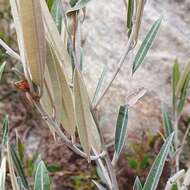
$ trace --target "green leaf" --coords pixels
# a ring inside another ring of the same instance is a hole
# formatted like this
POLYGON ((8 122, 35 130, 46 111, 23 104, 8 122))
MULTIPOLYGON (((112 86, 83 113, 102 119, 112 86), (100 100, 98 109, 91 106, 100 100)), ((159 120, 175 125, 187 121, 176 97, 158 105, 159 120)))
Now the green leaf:
POLYGON ((37 167, 35 175, 34 190, 50 190, 50 182, 48 174, 48 171, 43 161, 40 161, 37 167))
POLYGON ((78 1, 79 0, 70 0, 70 6, 73 7, 75 6, 78 1))
POLYGON ((5 68, 6 64, 6 62, 5 62, 1 64, 0 67, 0 80, 1 80, 3 72, 5 68))
POLYGON ((177 59, 176 58, 174 65, 173 64, 172 79, 172 87, 173 101, 173 106, 175 106, 176 102, 176 94, 175 96, 176 92, 176 88, 180 77, 179 64, 177 59))
POLYGON ((3 134, 2 141, 2 145, 5 146, 7 145, 8 137, 8 130, 9 124, 8 119, 8 115, 6 115, 3 122, 3 134))
POLYGON ((128 107, 127 105, 125 106, 121 106, 119 112, 117 120, 115 136, 115 151, 117 154, 118 157, 119 155, 120 154, 125 141, 127 125, 128 121, 128 107))
POLYGON ((164 109, 163 107, 162 109, 162 119, 164 130, 165 136, 166 138, 171 135, 171 134, 173 131, 171 122, 168 114, 164 109))
POLYGON ((136 160, 132 158, 130 158, 128 159, 128 163, 130 167, 130 168, 135 169, 137 169, 138 165, 136 160))
POLYGON ((190 73, 189 73, 186 78, 184 82, 183 86, 180 93, 180 98, 178 106, 178 113, 182 113, 181 112, 183 109, 185 103, 185 99, 187 94, 187 90, 189 83, 190 77, 190 73))
POLYGON ((60 1, 58 0, 54 0, 51 10, 51 13, 56 25, 58 29, 59 33, 61 33, 62 27, 62 15, 60 1))
POLYGON ((133 63, 133 75, 135 72, 143 62, 148 52, 151 47, 151 45, 152 45, 157 33, 158 33, 158 31, 160 27, 162 19, 162 17, 156 21, 155 22, 152 26, 150 30, 143 41, 135 57, 135 59, 133 63))
POLYGON ((4 156, 1 162, 0 173, 0 190, 5 190, 5 185, 6 171, 6 157, 4 156))
POLYGON ((87 4, 88 2, 89 4, 90 0, 78 0, 78 2, 74 5, 76 6, 72 7, 69 11, 66 12, 69 13, 75 11, 77 11, 85 7, 87 4))
POLYGON ((61 167, 59 165, 53 164, 48 164, 47 166, 47 170, 50 172, 57 172, 61 171, 61 167))
POLYGON ((142 188, 143 190, 142 185, 138 176, 137 176, 134 183, 133 190, 142 190, 142 188))
POLYGON ((107 70, 107 66, 105 66, 102 72, 99 80, 95 91, 94 96, 92 100, 92 103, 95 103, 96 100, 100 91, 101 87, 103 83, 103 81, 105 77, 107 70))
POLYGON ((25 147, 23 143, 21 141, 19 137, 17 137, 17 149, 18 155, 19 157, 21 162, 23 162, 24 156, 25 147))
POLYGON ((143 170, 146 168, 149 162, 150 157, 148 156, 150 155, 145 154, 141 162, 140 163, 140 169, 143 170))
POLYGON ((128 0, 128 4, 127 17, 127 24, 128 32, 128 36, 130 36, 132 30, 133 22, 132 23, 133 17, 134 4, 134 0, 128 0))
POLYGON ((18 175, 19 175, 23 184, 26 189, 30 188, 29 187, 25 174, 22 164, 16 152, 13 147, 14 146, 10 146, 10 151, 12 159, 18 175))
POLYGON ((54 0, 46 0, 47 5, 50 11, 52 8, 54 0))
POLYGON ((163 168, 168 155, 171 147, 174 135, 174 133, 172 133, 166 140, 161 149, 152 166, 145 183, 143 187, 143 190, 156 190, 160 177, 162 173, 163 168))

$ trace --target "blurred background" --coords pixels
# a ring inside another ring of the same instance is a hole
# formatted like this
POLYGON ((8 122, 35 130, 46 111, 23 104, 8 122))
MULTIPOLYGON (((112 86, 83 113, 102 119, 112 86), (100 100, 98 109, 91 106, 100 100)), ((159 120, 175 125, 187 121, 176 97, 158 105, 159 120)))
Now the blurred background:
MULTIPOLYGON (((170 111, 172 103, 171 86, 171 74, 174 61, 177 58, 182 69, 187 64, 190 59, 190 0, 147 0, 144 13, 140 36, 139 45, 154 21, 161 16, 163 16, 163 21, 160 32, 143 65, 133 77, 131 67, 131 59, 133 59, 135 52, 130 53, 120 73, 98 108, 101 126, 107 140, 111 144, 117 117, 119 106, 126 103, 127 97, 139 89, 146 88, 148 93, 130 110, 128 133, 128 145, 122 156, 118 171, 119 180, 121 189, 131 189, 133 184, 134 176, 140 174, 145 177, 154 158, 159 150, 161 138, 158 134, 158 130, 162 129, 161 108, 163 105, 170 111)), ((30 172, 30 165, 35 156, 39 154, 47 161, 53 181, 56 182, 55 190, 72 190, 76 189, 85 190, 96 189, 91 182, 92 178, 97 178, 98 173, 94 163, 87 165, 85 161, 73 153, 61 143, 54 140, 47 127, 36 111, 29 103, 25 96, 15 88, 14 84, 18 79, 11 69, 16 63, 6 55, 4 49, 0 47, 0 63, 7 61, 8 63, 0 85, 0 115, 1 120, 5 114, 9 114, 10 118, 11 139, 14 141, 16 132, 18 133, 26 147, 28 172, 30 172)), ((107 84, 116 68, 120 58, 126 46, 127 41, 126 24, 126 11, 123 0, 93 0, 87 5, 86 19, 83 26, 84 68, 84 74, 90 95, 92 96, 98 80, 105 65, 108 67, 103 87, 107 84)), ((0 0, 0 38, 17 51, 16 35, 14 29, 11 16, 9 2, 8 0, 0 0)), ((188 97, 180 123, 182 132, 187 124, 190 116, 189 109, 188 97)), ((168 175, 166 168, 160 188, 164 182, 164 178, 168 175)), ((184 165, 188 164, 188 159, 184 157, 184 165)), ((110 145, 110 154, 112 154, 112 149, 110 145)), ((190 150, 188 145, 185 150, 190 150)))

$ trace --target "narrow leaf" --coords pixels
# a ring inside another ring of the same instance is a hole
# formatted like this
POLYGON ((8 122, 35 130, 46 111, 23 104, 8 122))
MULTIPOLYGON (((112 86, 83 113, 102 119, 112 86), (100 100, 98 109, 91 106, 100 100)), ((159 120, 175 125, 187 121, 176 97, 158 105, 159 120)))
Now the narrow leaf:
POLYGON ((1 162, 0 173, 0 188, 1 190, 5 190, 5 185, 6 171, 6 157, 4 156, 1 162))
POLYGON ((11 181, 12 187, 13 190, 20 190, 19 187, 18 182, 17 184, 17 180, 14 169, 14 164, 12 158, 9 144, 7 142, 7 157, 9 168, 10 177, 11 181))
POLYGON ((175 60, 175 61, 172 72, 172 87, 173 101, 173 106, 175 106, 176 102, 176 89, 180 76, 179 65, 178 60, 175 60))
POLYGON ((34 190, 50 190, 50 182, 48 174, 48 171, 43 161, 40 161, 37 167, 35 175, 34 190))
POLYGON ((128 36, 130 36, 132 30, 133 22, 133 18, 134 4, 134 0, 128 0, 127 16, 127 24, 128 32, 128 36))
POLYGON ((0 67, 0 80, 1 80, 3 72, 5 68, 6 64, 6 62, 5 62, 1 64, 0 67))
POLYGON ((142 185, 138 176, 137 176, 134 183, 133 190, 142 190, 142 188, 143 190, 142 185))
POLYGON ((58 29, 59 33, 61 33, 62 25, 62 15, 60 1, 58 0, 54 0, 51 10, 52 16, 58 29))
POLYGON ((128 120, 128 107, 127 105, 125 106, 121 106, 119 112, 117 120, 115 135, 115 151, 119 157, 120 152, 121 153, 123 145, 124 145, 126 135, 128 120))
POLYGON ((77 126, 79 136, 81 144, 83 148, 87 155, 90 155, 90 151, 91 149, 89 140, 88 135, 88 126, 92 125, 91 115, 90 111, 89 98, 87 92, 87 90, 85 86, 81 75, 77 68, 76 68, 74 72, 74 93, 75 107, 75 111, 77 126))
POLYGON ((27 0, 19 0, 20 8, 21 23, 23 35, 24 44, 26 55, 25 54, 32 80, 35 84, 40 86, 40 92, 42 93, 43 88, 43 84, 44 72, 46 60, 46 47, 45 36, 44 27, 42 19, 42 12, 40 2, 35 0, 25 1, 27 0))
POLYGON ((91 148, 95 148, 98 153, 101 149, 101 145, 99 133, 92 116, 90 109, 90 101, 86 87, 84 81, 80 72, 78 69, 75 69, 74 74, 74 92, 75 108, 75 112, 77 124, 77 127, 81 144, 84 150, 87 154, 88 155, 90 155, 90 152, 91 148))
POLYGON ((98 189, 99 190, 106 190, 103 186, 96 181, 94 180, 91 181, 96 185, 96 186, 98 189))
POLYGON ((182 113, 180 112, 182 111, 184 106, 187 93, 187 89, 189 84, 190 77, 190 73, 189 73, 186 78, 182 87, 180 94, 180 98, 178 106, 178 113, 182 113))
POLYGON ((8 119, 8 115, 6 115, 3 122, 3 134, 2 141, 2 145, 5 146, 7 145, 8 137, 8 130, 9 124, 8 119))
POLYGON ((30 188, 29 187, 24 171, 22 164, 17 154, 12 146, 10 146, 10 150, 12 159, 18 175, 19 175, 23 184, 26 189, 30 188))
POLYGON ((163 168, 168 155, 171 147, 174 135, 174 133, 172 133, 166 140, 161 149, 152 166, 145 183, 143 187, 143 190, 156 190, 160 177, 162 173, 163 168))
POLYGON ((95 91, 93 99, 92 98, 92 103, 95 103, 99 93, 104 80, 107 70, 107 66, 104 66, 104 68, 102 72, 99 80, 95 91))
POLYGON ((87 4, 88 2, 89 4, 90 0, 78 0, 78 2, 74 5, 76 6, 72 7, 68 12, 67 10, 67 13, 79 10, 85 7, 87 4))
POLYGON ((157 20, 152 26, 150 30, 143 41, 135 57, 135 59, 133 63, 133 73, 135 73, 135 72, 143 62, 153 42, 156 36, 156 34, 157 34, 161 24, 162 18, 161 18, 157 20))
POLYGON ((165 136, 166 138, 171 135, 173 131, 171 122, 168 114, 164 109, 163 107, 162 110, 162 119, 164 130, 165 136))

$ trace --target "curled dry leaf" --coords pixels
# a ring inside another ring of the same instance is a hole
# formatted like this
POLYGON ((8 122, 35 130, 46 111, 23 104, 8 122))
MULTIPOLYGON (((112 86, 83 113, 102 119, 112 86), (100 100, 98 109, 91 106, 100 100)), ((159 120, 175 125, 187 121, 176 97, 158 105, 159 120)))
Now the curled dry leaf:
POLYGON ((147 90, 144 88, 140 88, 142 89, 139 89, 135 92, 129 96, 127 98, 127 104, 131 107, 135 105, 139 100, 141 98, 146 94, 147 90))

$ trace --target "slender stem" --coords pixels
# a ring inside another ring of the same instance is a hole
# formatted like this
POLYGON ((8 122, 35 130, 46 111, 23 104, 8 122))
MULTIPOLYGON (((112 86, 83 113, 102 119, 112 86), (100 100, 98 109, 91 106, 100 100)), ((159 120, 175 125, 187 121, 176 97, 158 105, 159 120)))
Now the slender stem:
MULTIPOLYGON (((72 144, 72 143, 65 135, 61 130, 58 124, 50 118, 46 112, 45 112, 40 103, 36 102, 33 101, 35 106, 45 120, 49 125, 53 127, 53 129, 56 133, 62 140, 66 146, 67 146, 71 149, 76 153, 82 157, 86 159, 88 159, 89 158, 87 154, 80 150, 76 145, 72 144)), ((90 160, 96 160, 105 156, 106 154, 107 153, 103 151, 102 153, 97 156, 90 156, 90 160)))
POLYGON ((97 109, 96 108, 101 101, 104 97, 106 93, 107 93, 113 82, 117 76, 121 69, 121 68, 123 65, 127 56, 129 53, 133 48, 133 34, 135 30, 133 29, 127 44, 126 50, 125 51, 119 62, 118 66, 110 81, 105 89, 101 95, 98 99, 94 106, 93 105, 93 109, 97 109))

